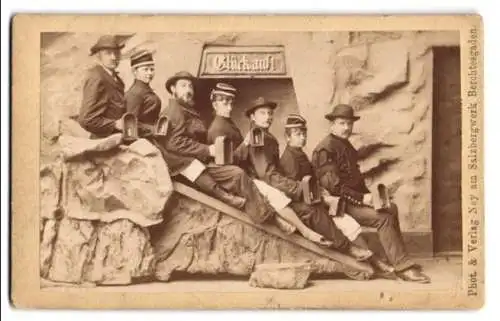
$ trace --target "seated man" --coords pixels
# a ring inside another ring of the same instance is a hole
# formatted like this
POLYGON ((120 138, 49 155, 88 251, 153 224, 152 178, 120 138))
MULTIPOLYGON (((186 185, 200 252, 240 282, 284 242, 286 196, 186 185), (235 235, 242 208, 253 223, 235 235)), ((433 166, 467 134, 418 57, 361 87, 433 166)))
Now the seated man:
POLYGON ((219 199, 231 206, 241 209, 245 212, 257 223, 262 223, 273 217, 275 213, 259 192, 253 182, 241 168, 231 165, 223 166, 215 165, 212 161, 215 151, 215 146, 206 143, 207 132, 199 113, 195 108, 194 99, 194 91, 193 84, 196 78, 187 72, 179 72, 167 80, 166 89, 173 97, 160 115, 168 118, 169 126, 168 135, 155 137, 154 140, 161 151, 168 165, 172 176, 180 175, 191 182, 202 191, 219 199))
MULTIPOLYGON (((279 150, 277 141, 268 130, 272 122, 273 112, 277 105, 273 102, 269 102, 260 97, 254 105, 246 110, 246 114, 252 121, 252 128, 258 127, 262 129, 265 135, 264 140, 264 147, 250 146, 250 133, 236 150, 236 160, 241 164, 246 164, 246 168, 252 177, 256 178, 255 182, 260 191, 265 195, 276 211, 295 226, 307 238, 319 243, 314 234, 319 234, 328 240, 331 247, 348 254, 361 261, 367 259, 372 255, 371 251, 359 247, 351 243, 337 228, 326 212, 325 208, 310 206, 302 202, 302 192, 299 182, 284 177, 279 168, 279 150), (297 215, 302 223, 295 223, 297 215)), ((220 119, 210 129, 209 140, 222 135, 232 137, 230 131, 221 131, 220 128, 236 128, 230 119, 219 114, 220 119), (220 126, 219 122, 226 122, 228 126, 220 126)))
POLYGON ((121 118, 126 111, 125 107, 124 90, 124 83, 118 75, 116 71, 121 59, 121 49, 125 46, 119 43, 116 36, 106 35, 99 38, 97 42, 90 50, 90 54, 96 57, 97 64, 87 71, 83 85, 83 94, 82 103, 78 119, 79 124, 86 130, 91 133, 91 138, 103 138, 121 131, 121 118))
MULTIPOLYGON (((306 176, 311 176, 313 180, 316 180, 312 165, 302 148, 305 146, 307 139, 307 131, 306 120, 299 115, 291 114, 286 118, 285 131, 287 145, 280 159, 280 163, 284 174, 289 178, 300 182, 306 176)), ((361 227, 353 218, 346 214, 337 215, 337 209, 339 198, 331 195, 324 188, 322 191, 322 201, 331 208, 329 212, 335 224, 350 241, 359 246, 368 249, 368 245, 361 234, 361 227)), ((395 279, 394 268, 388 265, 374 254, 369 261, 381 277, 395 279)))
MULTIPOLYGON (((215 113, 215 117, 209 128, 207 137, 208 143, 214 143, 217 137, 224 136, 232 141, 234 157, 233 162, 242 168, 248 168, 249 164, 246 159, 248 152, 249 138, 244 140, 239 129, 234 123, 231 118, 231 114, 236 94, 236 90, 233 86, 223 83, 218 83, 212 91, 210 97, 215 113)), ((325 239, 320 235, 304 225, 291 208, 283 204, 290 201, 282 192, 275 190, 274 196, 267 195, 269 202, 278 215, 276 222, 281 229, 288 233, 292 233, 297 229, 308 239, 320 245, 330 246, 331 242, 325 239)), ((258 180, 253 180, 262 194, 262 187, 265 183, 258 180)))
POLYGON ((380 240, 390 264, 394 266, 397 275, 403 280, 424 283, 430 283, 429 277, 422 273, 417 265, 411 261, 405 249, 399 223, 397 207, 393 203, 390 209, 383 212, 377 212, 371 205, 371 194, 366 186, 358 165, 358 157, 357 152, 348 140, 352 133, 354 121, 360 118, 354 115, 353 107, 346 105, 339 105, 324 117, 331 122, 330 132, 316 147, 313 152, 312 163, 321 186, 327 190, 330 194, 342 198, 346 203, 345 212, 352 216, 356 221, 365 226, 376 227, 380 240))
POLYGON ((155 64, 152 52, 144 50, 140 50, 131 55, 130 60, 131 69, 134 77, 134 81, 132 85, 125 94, 127 112, 134 114, 138 121, 138 133, 140 137, 147 138, 151 138, 155 131, 155 125, 158 119, 159 114, 161 110, 161 100, 151 87, 150 83, 153 79, 155 75, 155 64))

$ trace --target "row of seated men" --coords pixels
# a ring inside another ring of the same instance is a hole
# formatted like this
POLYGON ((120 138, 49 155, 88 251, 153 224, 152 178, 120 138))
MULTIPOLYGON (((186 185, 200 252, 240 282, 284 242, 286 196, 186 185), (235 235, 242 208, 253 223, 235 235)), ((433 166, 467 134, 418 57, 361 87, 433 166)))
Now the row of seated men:
POLYGON ((278 141, 269 131, 277 103, 259 96, 252 105, 246 106, 245 113, 252 125, 248 133, 242 133, 230 118, 238 90, 228 83, 218 83, 210 93, 211 104, 216 116, 207 130, 194 100, 196 77, 182 70, 166 80, 165 88, 171 97, 163 109, 161 100, 149 85, 155 74, 155 63, 151 51, 137 50, 129 59, 135 80, 125 94, 124 84, 116 71, 121 59, 121 45, 113 35, 101 36, 90 52, 96 59, 96 65, 87 72, 83 87, 83 96, 79 119, 81 126, 92 134, 91 138, 100 138, 128 130, 124 115, 133 116, 138 137, 147 139, 161 151, 172 177, 187 181, 200 190, 244 212, 257 224, 275 224, 288 233, 297 231, 312 242, 345 253, 360 261, 368 261, 380 277, 423 283, 431 281, 422 271, 422 267, 411 260, 405 248, 399 223, 396 204, 389 202, 378 210, 374 208, 373 197, 366 186, 358 165, 357 152, 348 140, 352 133, 354 122, 359 119, 350 105, 338 105, 324 117, 330 121, 330 132, 315 146, 311 161, 302 149, 307 139, 307 122, 298 114, 287 115, 285 130, 287 146, 280 157, 278 141), (376 227, 388 264, 369 249, 361 234, 360 225, 376 227), (218 155, 225 152, 226 156, 219 160, 218 155))

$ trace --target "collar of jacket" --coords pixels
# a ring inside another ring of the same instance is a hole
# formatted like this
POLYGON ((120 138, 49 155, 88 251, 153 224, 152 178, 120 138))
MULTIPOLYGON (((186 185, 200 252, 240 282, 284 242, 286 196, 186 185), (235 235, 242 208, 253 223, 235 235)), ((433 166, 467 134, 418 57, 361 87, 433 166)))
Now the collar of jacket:
POLYGON ((152 89, 150 85, 140 80, 136 79, 135 78, 133 86, 134 85, 135 85, 141 88, 152 91, 152 89))
POLYGON ((286 149, 290 150, 293 153, 298 154, 302 154, 303 152, 303 148, 301 147, 297 147, 291 146, 287 144, 286 149))
POLYGON ((250 125, 250 129, 257 128, 258 128, 262 129, 265 133, 269 133, 269 128, 267 128, 261 127, 256 125, 255 122, 251 121, 250 125))
POLYGON ((331 137, 335 138, 336 139, 346 143, 350 143, 348 139, 343 138, 333 134, 334 133, 330 133, 331 137))
POLYGON ((104 66, 103 64, 99 63, 98 65, 107 73, 111 76, 113 77, 117 77, 119 73, 118 71, 114 70, 112 70, 104 66))

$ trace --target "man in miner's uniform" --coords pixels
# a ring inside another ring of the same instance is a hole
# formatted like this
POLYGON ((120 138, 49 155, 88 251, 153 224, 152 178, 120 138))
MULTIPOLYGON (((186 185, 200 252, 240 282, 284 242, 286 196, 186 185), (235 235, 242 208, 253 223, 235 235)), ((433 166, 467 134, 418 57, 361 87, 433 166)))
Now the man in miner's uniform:
POLYGON ((155 65, 152 52, 145 50, 139 50, 130 56, 130 63, 134 77, 134 82, 125 95, 127 112, 134 114, 137 117, 139 136, 145 138, 152 138, 155 131, 155 125, 158 119, 161 108, 161 101, 159 97, 153 90, 150 85, 155 75, 155 65))
POLYGON ((117 36, 109 35, 105 35, 100 37, 96 43, 90 48, 90 55, 96 57, 97 64, 87 71, 83 85, 83 96, 78 121, 83 128, 91 133, 91 138, 102 138, 121 131, 122 127, 121 117, 126 113, 124 94, 124 84, 116 71, 121 59, 121 49, 125 46, 118 41, 117 36))
POLYGON ((180 175, 192 183, 204 192, 215 197, 232 206, 244 210, 256 223, 262 223, 275 215, 274 211, 260 194, 253 182, 241 168, 231 165, 216 165, 213 161, 215 154, 215 145, 207 143, 207 131, 199 113, 195 108, 194 97, 194 87, 195 77, 184 71, 177 73, 166 81, 166 89, 172 96, 165 109, 161 112, 161 116, 165 115, 169 122, 169 131, 166 137, 159 137, 155 139, 159 146, 168 165, 172 176, 180 175))
MULTIPOLYGON (((307 127, 306 120, 301 116, 297 114, 291 114, 287 116, 285 126, 285 136, 287 141, 287 145, 281 156, 280 161, 282 172, 289 178, 298 181, 302 181, 305 176, 311 176, 314 182, 318 182, 312 165, 303 149, 307 141, 307 127)), ((361 226, 351 217, 347 214, 339 213, 339 198, 331 195, 325 189, 321 189, 321 200, 324 206, 329 207, 329 212, 335 224, 351 242, 363 248, 369 249, 368 245, 361 233, 362 231, 361 226)), ((375 253, 368 261, 373 266, 376 271, 377 276, 389 279, 395 279, 397 278, 394 272, 394 268, 382 261, 375 253)))
MULTIPOLYGON (((255 183, 261 192, 268 199, 275 210, 283 219, 295 226, 304 237, 320 245, 331 247, 344 252, 359 260, 366 260, 372 255, 371 251, 358 247, 350 242, 335 225, 329 217, 326 209, 308 205, 303 202, 300 182, 286 178, 280 171, 278 142, 268 130, 272 122, 272 114, 277 105, 260 97, 250 106, 245 111, 246 116, 250 118, 252 128, 261 128, 264 133, 264 146, 250 146, 250 132, 243 139, 230 119, 228 113, 224 115, 216 110, 220 109, 214 104, 215 109, 219 116, 209 130, 209 141, 218 136, 240 136, 236 141, 241 142, 235 151, 235 160, 240 166, 244 166, 251 176, 255 178, 255 183)), ((227 85, 219 84, 219 89, 227 85)))
MULTIPOLYGON (((224 83, 217 83, 215 87, 211 92, 210 97, 215 114, 215 116, 208 130, 207 139, 209 144, 214 143, 217 137, 224 136, 228 138, 232 142, 234 159, 233 163, 244 169, 250 168, 251 164, 248 160, 249 134, 244 140, 239 129, 231 118, 231 114, 236 94, 236 89, 231 85, 224 83)), ((282 193, 276 190, 272 197, 267 195, 271 205, 277 213, 275 222, 280 228, 286 232, 291 233, 297 228, 305 236, 314 241, 320 240, 321 236, 304 225, 292 210, 288 206, 275 205, 283 202, 279 200, 284 199, 286 203, 289 199, 282 193)), ((263 182, 254 181, 261 193, 266 196, 262 191, 263 182)))
POLYGON ((327 190, 331 195, 339 197, 346 203, 345 211, 363 226, 377 227, 379 238, 389 262, 395 269, 396 273, 402 280, 423 283, 430 283, 430 278, 421 272, 421 267, 410 260, 406 251, 400 228, 397 206, 391 203, 389 209, 378 212, 372 207, 372 196, 365 184, 363 176, 359 169, 357 152, 348 139, 352 133, 353 125, 360 117, 354 115, 353 108, 349 105, 341 104, 334 107, 333 111, 324 116, 331 123, 330 132, 316 147, 313 152, 312 163, 321 186, 327 190))

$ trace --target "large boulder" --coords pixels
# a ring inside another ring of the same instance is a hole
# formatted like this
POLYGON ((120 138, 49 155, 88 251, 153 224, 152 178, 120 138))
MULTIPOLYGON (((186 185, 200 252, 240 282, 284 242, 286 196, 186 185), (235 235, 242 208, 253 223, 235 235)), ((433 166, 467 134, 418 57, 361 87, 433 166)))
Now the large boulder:
POLYGON ((43 166, 41 172, 42 205, 40 235, 40 260, 41 276, 48 281, 83 284, 89 283, 100 284, 130 284, 134 279, 153 276, 154 256, 147 227, 161 222, 164 207, 173 190, 168 169, 159 151, 146 140, 140 139, 128 146, 121 144, 121 133, 104 139, 93 140, 83 137, 64 135, 60 136, 57 142, 59 154, 56 161, 43 166))
POLYGON ((142 139, 138 140, 129 146, 115 144, 116 148, 95 154, 96 151, 104 151, 103 146, 109 147, 118 141, 111 136, 100 144, 94 141, 83 139, 84 143, 80 144, 65 142, 63 149, 66 155, 73 157, 65 163, 64 193, 65 197, 63 204, 67 216, 78 219, 97 220, 108 222, 121 218, 128 219, 141 226, 149 226, 161 222, 163 209, 167 200, 173 191, 173 187, 167 167, 159 150, 146 140, 142 139), (84 157, 86 153, 94 152, 91 157, 84 157))

